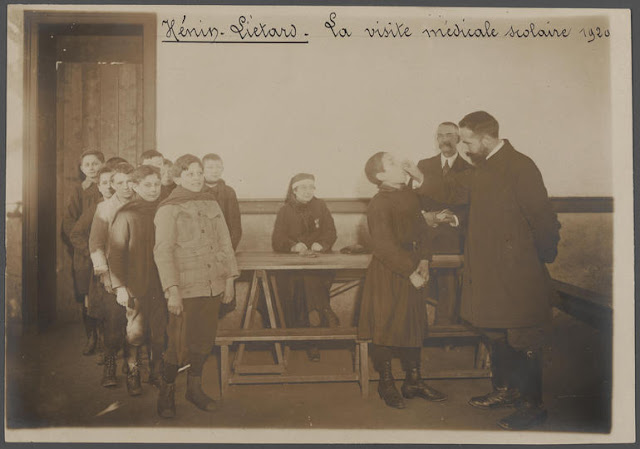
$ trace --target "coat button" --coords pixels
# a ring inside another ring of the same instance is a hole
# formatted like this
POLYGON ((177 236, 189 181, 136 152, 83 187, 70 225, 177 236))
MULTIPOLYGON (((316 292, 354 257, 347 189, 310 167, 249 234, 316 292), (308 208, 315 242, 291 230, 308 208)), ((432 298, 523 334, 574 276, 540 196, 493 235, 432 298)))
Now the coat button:
POLYGON ((206 267, 211 268, 211 265, 209 264, 206 265, 208 266, 206 267))
POLYGON ((204 234, 205 232, 204 228, 203 230, 202 228, 201 233, 204 234))

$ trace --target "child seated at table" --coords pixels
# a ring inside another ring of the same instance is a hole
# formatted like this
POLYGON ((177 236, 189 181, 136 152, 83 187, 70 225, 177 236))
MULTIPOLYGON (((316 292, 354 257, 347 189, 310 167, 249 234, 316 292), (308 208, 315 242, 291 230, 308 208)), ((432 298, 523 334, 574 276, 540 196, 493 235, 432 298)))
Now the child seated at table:
POLYGON ((202 375, 204 364, 213 347, 217 330, 220 302, 227 303, 234 298, 234 281, 239 274, 228 230, 221 209, 212 194, 203 191, 204 181, 202 162, 195 155, 186 154, 177 159, 172 168, 173 179, 177 186, 166 199, 161 202, 155 216, 156 235, 154 257, 167 302, 169 317, 167 328, 168 343, 164 358, 165 363, 157 405, 157 412, 161 417, 168 418, 175 416, 175 382, 179 365, 190 364, 185 398, 201 409, 207 411, 216 410, 215 401, 202 391, 202 375))
MULTIPOLYGON (((290 181, 285 203, 279 211, 277 215, 272 236, 273 251, 306 254, 313 252, 330 252, 337 238, 334 220, 324 201, 315 197, 315 178, 312 174, 301 173, 294 176, 290 181)), ((324 272, 297 270, 288 272, 279 272, 276 276, 276 282, 283 309, 285 322, 288 327, 305 327, 314 326, 335 327, 339 326, 339 320, 330 305, 330 290, 334 276, 334 272, 324 272)), ((320 354, 316 345, 311 345, 307 350, 310 361, 320 360, 320 354)))
POLYGON ((426 324, 426 307, 420 290, 426 285, 429 275, 430 248, 425 245, 426 223, 422 215, 419 198, 406 184, 407 175, 399 162, 390 153, 380 152, 372 156, 365 165, 365 172, 369 181, 377 185, 379 190, 367 206, 367 217, 373 255, 367 272, 363 289, 358 332, 360 338, 373 340, 372 355, 375 369, 380 373, 378 393, 388 406, 396 408, 405 408, 404 398, 420 397, 432 401, 445 401, 446 395, 423 383, 420 371, 421 352, 426 324), (402 397, 395 386, 391 365, 394 349, 399 353, 406 375, 402 388, 402 397))

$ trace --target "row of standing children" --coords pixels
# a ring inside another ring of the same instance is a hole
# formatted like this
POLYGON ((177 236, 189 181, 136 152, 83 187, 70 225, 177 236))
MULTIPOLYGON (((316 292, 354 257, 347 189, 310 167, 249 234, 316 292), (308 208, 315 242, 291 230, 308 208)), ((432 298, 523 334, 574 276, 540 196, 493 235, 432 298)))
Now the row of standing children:
POLYGON ((196 156, 183 156, 173 164, 156 151, 142 153, 142 165, 136 168, 117 156, 106 161, 99 151, 86 151, 81 156, 80 169, 85 179, 75 187, 68 203, 62 230, 73 249, 74 292, 81 307, 87 338, 83 354, 91 355, 103 347, 104 353, 98 359, 104 366, 102 386, 116 387, 116 355, 122 348, 125 361, 122 368, 127 375, 127 390, 132 395, 141 395, 140 368, 141 348, 144 343, 150 352, 150 369, 149 382, 161 388, 158 411, 163 416, 175 414, 172 385, 179 365, 190 365, 186 398, 204 410, 213 408, 213 402, 201 389, 202 366, 212 347, 219 304, 234 299, 233 280, 238 275, 228 225, 232 230, 236 246, 242 234, 235 192, 220 179, 222 160, 216 155, 206 155, 207 166, 216 165, 216 174, 208 179, 208 187, 203 191, 203 163, 196 156), (229 210, 224 216, 216 199, 229 210), (193 264, 210 269, 198 273, 193 264), (156 230, 162 238, 155 242, 156 230), (161 212, 156 222, 156 211, 159 207, 161 212))
MULTIPOLYGON (((111 159, 102 167, 104 159, 100 152, 84 152, 80 167, 86 178, 71 198, 63 230, 69 229, 74 248, 75 291, 82 304, 88 340, 85 355, 95 351, 99 326, 103 331, 105 349, 103 387, 116 386, 116 354, 123 346, 128 390, 133 396, 141 393, 139 365, 140 348, 144 342, 150 350, 150 383, 159 387, 158 414, 167 418, 175 415, 175 381, 179 367, 189 364, 186 398, 203 410, 214 410, 215 402, 202 391, 201 372, 215 338, 220 307, 234 300, 234 279, 239 275, 234 253, 242 234, 236 192, 222 181, 223 163, 217 155, 206 155, 202 161, 193 155, 182 156, 172 165, 155 150, 142 155, 143 165, 135 169, 123 160, 111 159), (101 204, 96 191, 104 196, 101 204)), ((424 224, 417 201, 404 185, 404 171, 388 153, 378 153, 369 160, 364 172, 380 189, 367 211, 374 255, 366 277, 359 320, 359 334, 374 341, 373 360, 381 376, 379 395, 391 406, 398 407, 402 401, 394 386, 389 360, 398 349, 407 373, 402 390, 403 396, 439 401, 447 397, 422 382, 420 372, 420 356, 425 316, 418 291, 428 280, 429 248, 419 245, 424 224)), ((325 202, 315 197, 315 177, 302 172, 291 179, 285 203, 277 215, 272 237, 274 252, 330 252, 337 238, 334 222, 325 202)), ((329 304, 329 291, 334 273, 282 272, 276 282, 283 301, 285 322, 289 326, 338 326, 339 321, 329 304)), ((317 346, 307 348, 310 360, 319 360, 317 346)))

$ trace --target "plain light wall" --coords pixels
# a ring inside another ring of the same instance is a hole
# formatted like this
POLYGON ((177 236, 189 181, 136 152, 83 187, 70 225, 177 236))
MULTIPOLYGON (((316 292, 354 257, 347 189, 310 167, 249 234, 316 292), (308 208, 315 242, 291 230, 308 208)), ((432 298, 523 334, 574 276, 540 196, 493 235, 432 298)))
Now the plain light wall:
MULTIPOLYGON (((226 45, 158 44, 158 149, 172 159, 188 151, 198 155, 216 151, 225 159, 227 181, 235 187, 240 198, 283 198, 288 179, 297 172, 316 173, 319 196, 327 198, 369 197, 376 189, 366 181, 362 169, 367 158, 377 150, 391 151, 415 161, 435 153, 435 130, 440 121, 458 121, 467 113, 480 109, 491 112, 500 122, 502 134, 538 164, 552 196, 607 196, 612 194, 611 124, 608 41, 587 42, 578 35, 578 29, 586 24, 606 24, 606 18, 536 18, 536 23, 572 28, 572 37, 565 40, 467 39, 441 39, 377 40, 363 37, 363 29, 379 20, 406 23, 419 35, 423 25, 435 26, 456 21, 480 25, 488 18, 497 29, 508 30, 507 21, 494 12, 469 19, 469 11, 451 10, 439 17, 432 9, 362 9, 324 7, 305 9, 304 14, 279 10, 274 12, 253 8, 253 21, 285 25, 295 20, 298 29, 309 32, 309 45, 226 45), (323 25, 330 11, 336 10, 339 25, 349 25, 355 35, 349 39, 334 39, 323 25)), ((186 23, 229 24, 249 8, 232 8, 219 13, 190 13, 191 9, 179 9, 187 15, 186 23)), ((181 17, 176 14, 161 13, 158 20, 181 17)), ((529 20, 515 19, 513 23, 525 26, 529 20)))
MULTIPOLYGON (((308 171, 318 175, 318 196, 326 198, 370 197, 376 189, 365 180, 361 169, 369 154, 385 149, 416 161, 436 153, 435 130, 440 121, 458 121, 466 113, 483 108, 500 120, 501 134, 538 164, 551 196, 612 196, 610 50, 606 38, 589 43, 579 34, 580 27, 594 25, 607 26, 607 18, 588 11, 565 17, 554 11, 441 8, 262 7, 138 6, 127 7, 127 11, 158 13, 157 84, 157 148, 172 160, 184 153, 219 152, 225 160, 225 177, 236 189, 240 198, 283 198, 288 179, 297 172, 308 171), (221 45, 160 43, 166 31, 161 20, 187 16, 187 24, 206 23, 224 28, 236 22, 239 15, 252 13, 252 21, 280 26, 295 23, 302 39, 309 39, 309 45, 221 45), (424 27, 452 26, 455 22, 473 27, 482 26, 485 20, 503 32, 509 22, 525 28, 531 19, 541 26, 573 29, 569 39, 449 39, 416 37, 424 27), (364 28, 377 22, 398 21, 410 26, 415 36, 408 40, 364 38, 364 28), (354 36, 348 40, 334 39, 324 25, 331 11, 336 11, 338 26, 349 26, 354 36)), ((22 153, 23 5, 11 5, 8 11, 7 171, 12 174, 7 186, 7 203, 22 200, 22 153)), ((122 7, 104 5, 63 8, 94 11, 123 11, 122 7)), ((57 9, 61 7, 40 6, 36 9, 57 9)))

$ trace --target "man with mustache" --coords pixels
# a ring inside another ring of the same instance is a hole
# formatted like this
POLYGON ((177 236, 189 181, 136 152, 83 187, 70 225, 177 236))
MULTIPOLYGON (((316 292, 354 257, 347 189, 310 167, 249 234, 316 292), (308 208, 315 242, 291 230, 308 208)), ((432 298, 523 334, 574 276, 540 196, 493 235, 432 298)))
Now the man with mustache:
MULTIPOLYGON (((460 141, 458 126, 452 122, 442 122, 437 129, 437 140, 440 154, 417 162, 417 168, 420 172, 429 182, 418 183, 414 181, 413 185, 420 197, 424 216, 429 226, 427 240, 434 254, 462 254, 464 235, 464 224, 466 220, 467 204, 454 205, 434 200, 437 192, 442 190, 445 181, 454 176, 463 177, 468 176, 473 167, 465 160, 459 156, 457 146, 460 141)), ((438 300, 435 319, 435 324, 449 324, 458 321, 458 294, 456 270, 449 268, 434 270, 428 293, 438 300)), ((416 166, 406 168, 410 175, 416 171, 416 166)))

